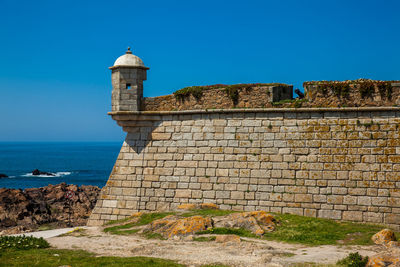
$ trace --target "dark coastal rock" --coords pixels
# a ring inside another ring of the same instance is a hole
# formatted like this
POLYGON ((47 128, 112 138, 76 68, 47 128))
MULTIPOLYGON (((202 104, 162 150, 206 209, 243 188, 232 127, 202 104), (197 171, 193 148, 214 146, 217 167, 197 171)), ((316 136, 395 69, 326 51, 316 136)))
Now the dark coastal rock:
POLYGON ((57 185, 51 185, 39 188, 24 189, 26 190, 0 188, 0 236, 2 230, 4 234, 37 229, 41 224, 49 224, 56 228, 69 226, 69 213, 71 220, 71 226, 85 225, 91 212, 95 205, 100 191, 99 187, 93 186, 83 186, 69 185, 62 183, 57 185), (66 198, 67 191, 73 191, 72 198, 66 198))
POLYGON ((0 178, 7 178, 9 177, 5 174, 0 173, 0 178))
POLYGON ((55 175, 54 173, 46 172, 41 171, 37 169, 36 169, 32 171, 32 175, 36 176, 39 175, 55 176, 55 175))

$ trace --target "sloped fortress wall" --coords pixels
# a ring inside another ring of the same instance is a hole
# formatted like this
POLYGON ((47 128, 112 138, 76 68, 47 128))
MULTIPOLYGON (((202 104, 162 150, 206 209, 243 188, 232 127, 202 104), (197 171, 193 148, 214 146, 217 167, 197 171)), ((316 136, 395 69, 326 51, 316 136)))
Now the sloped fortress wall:
POLYGON ((316 217, 387 224, 400 230, 400 108, 289 109, 225 110, 183 112, 147 112, 113 113, 113 117, 128 133, 108 182, 104 188, 89 221, 89 225, 98 225, 110 220, 125 218, 137 211, 171 210, 183 203, 218 203, 222 209, 245 210, 262 210, 316 217))

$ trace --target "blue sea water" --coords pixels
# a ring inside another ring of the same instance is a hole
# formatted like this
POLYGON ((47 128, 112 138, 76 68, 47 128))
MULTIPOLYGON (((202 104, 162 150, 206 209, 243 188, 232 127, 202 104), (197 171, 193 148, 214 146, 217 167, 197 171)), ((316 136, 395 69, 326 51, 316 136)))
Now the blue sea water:
POLYGON ((103 187, 107 181, 117 157, 123 141, 119 142, 19 142, 0 142, 0 172, 9 176, 9 178, 0 178, 0 188, 33 188, 46 186, 50 184, 57 184, 63 182, 70 184, 83 185, 93 185, 103 187), (34 169, 47 172, 55 173, 57 176, 32 176, 31 173, 34 169))

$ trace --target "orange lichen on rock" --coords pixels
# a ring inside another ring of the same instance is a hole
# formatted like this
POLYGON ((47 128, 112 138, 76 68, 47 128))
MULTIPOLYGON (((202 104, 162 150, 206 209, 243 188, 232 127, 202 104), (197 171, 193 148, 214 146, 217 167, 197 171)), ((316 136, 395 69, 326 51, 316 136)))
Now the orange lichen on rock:
POLYGON ((264 229, 265 230, 270 232, 274 230, 275 228, 275 223, 276 221, 274 217, 264 211, 254 211, 252 212, 247 212, 247 215, 250 216, 254 217, 257 221, 264 229))
POLYGON ((372 241, 376 244, 381 245, 385 245, 385 246, 391 241, 395 241, 397 240, 395 235, 394 232, 389 229, 384 229, 372 236, 372 241))
POLYGON ((389 241, 386 245, 387 248, 391 248, 396 249, 394 248, 400 249, 400 242, 396 241, 389 241))
POLYGON ((226 216, 218 217, 213 218, 214 223, 214 227, 235 228, 241 228, 246 229, 259 236, 263 235, 266 231, 270 232, 274 230, 276 221, 272 215, 268 214, 264 211, 255 211, 253 212, 234 213, 226 216))
POLYGON ((371 267, 387 267, 385 266, 391 267, 400 266, 400 242, 397 242, 394 232, 388 229, 384 229, 379 232, 375 234, 372 238, 375 244, 379 244, 385 246, 387 249, 387 251, 379 253, 375 255, 370 257, 368 262, 366 266, 371 267))
POLYGON ((369 260, 366 266, 369 267, 383 267, 390 266, 388 267, 400 266, 400 253, 395 253, 386 252, 384 253, 380 253, 369 258, 369 260))
POLYGON ((163 237, 170 238, 176 236, 184 236, 195 233, 201 231, 207 230, 207 229, 212 227, 212 223, 211 218, 199 216, 194 216, 186 218, 180 218, 176 216, 171 215, 162 219, 156 220, 149 224, 144 230, 146 232, 150 231, 161 234, 163 237))

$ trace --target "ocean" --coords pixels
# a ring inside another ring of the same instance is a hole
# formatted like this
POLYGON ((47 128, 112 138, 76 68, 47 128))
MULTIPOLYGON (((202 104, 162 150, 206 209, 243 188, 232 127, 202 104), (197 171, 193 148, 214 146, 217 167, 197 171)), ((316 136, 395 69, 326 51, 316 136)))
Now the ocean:
POLYGON ((51 184, 58 184, 62 182, 79 185, 91 185, 103 187, 107 181, 117 157, 123 141, 119 142, 15 142, 0 142, 0 173, 9 176, 8 178, 0 178, 0 187, 20 189, 42 187, 51 184), (31 174, 34 169, 38 169, 41 171, 54 173, 56 176, 41 175, 36 177, 31 174))

